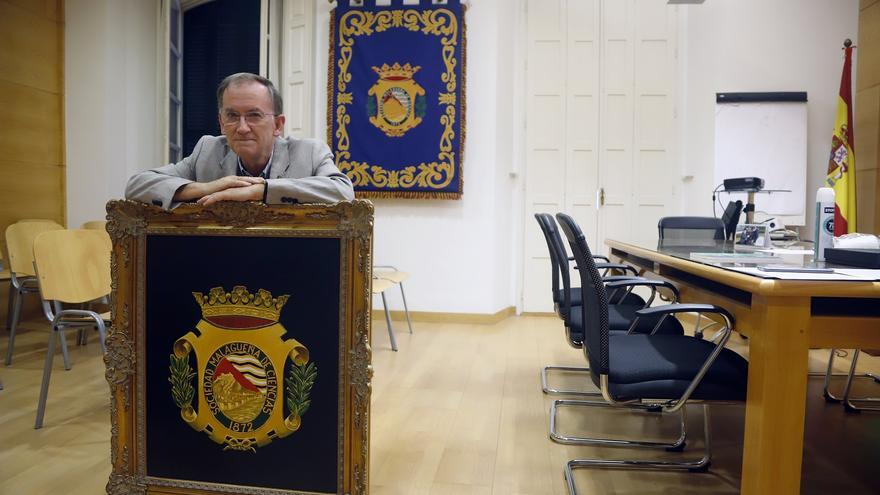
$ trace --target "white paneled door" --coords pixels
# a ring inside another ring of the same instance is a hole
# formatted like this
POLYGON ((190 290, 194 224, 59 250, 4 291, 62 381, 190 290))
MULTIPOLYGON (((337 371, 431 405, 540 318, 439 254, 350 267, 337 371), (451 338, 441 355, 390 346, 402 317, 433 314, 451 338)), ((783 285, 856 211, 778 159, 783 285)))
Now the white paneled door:
POLYGON ((282 82, 281 89, 286 106, 285 113, 287 118, 285 130, 287 134, 300 138, 312 137, 316 135, 311 125, 313 112, 312 107, 312 94, 311 81, 314 77, 313 60, 314 2, 310 0, 287 0, 282 5, 283 14, 282 58, 281 62, 282 82))
POLYGON ((658 218, 673 213, 679 172, 675 147, 676 7, 668 6, 664 0, 527 0, 526 102, 525 240, 523 267, 523 310, 529 312, 552 312, 550 263, 547 248, 533 214, 567 212, 579 222, 594 252, 605 253, 604 239, 655 240, 658 218))

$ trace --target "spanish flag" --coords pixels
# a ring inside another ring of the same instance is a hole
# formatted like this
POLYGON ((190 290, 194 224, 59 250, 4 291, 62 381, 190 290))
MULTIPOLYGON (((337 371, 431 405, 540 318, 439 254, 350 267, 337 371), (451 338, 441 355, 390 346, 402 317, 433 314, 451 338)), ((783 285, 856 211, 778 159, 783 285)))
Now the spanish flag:
POLYGON ((826 179, 827 185, 835 190, 834 236, 838 236, 857 231, 856 212, 856 183, 853 130, 851 76, 851 61, 853 47, 848 38, 844 44, 845 57, 839 93, 838 106, 826 179))

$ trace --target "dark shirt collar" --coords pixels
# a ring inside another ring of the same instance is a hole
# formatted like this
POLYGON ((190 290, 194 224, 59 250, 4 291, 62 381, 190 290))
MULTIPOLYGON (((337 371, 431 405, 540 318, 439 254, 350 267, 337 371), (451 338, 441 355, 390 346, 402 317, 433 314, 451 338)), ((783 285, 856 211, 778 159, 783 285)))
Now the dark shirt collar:
MULTIPOLYGON (((263 170, 258 176, 264 179, 269 179, 272 163, 272 159, 274 155, 274 146, 267 164, 263 170)), ((243 165, 240 157, 237 158, 238 170, 237 176, 254 177, 243 165)))

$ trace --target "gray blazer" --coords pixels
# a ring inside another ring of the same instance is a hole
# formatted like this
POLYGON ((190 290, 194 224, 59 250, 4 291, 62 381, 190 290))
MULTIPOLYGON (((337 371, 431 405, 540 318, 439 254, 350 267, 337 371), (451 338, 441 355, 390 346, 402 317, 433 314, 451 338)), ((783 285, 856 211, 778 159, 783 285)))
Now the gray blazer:
MULTIPOLYGON (((334 165, 332 153, 327 145, 317 140, 286 137, 275 139, 266 202, 268 204, 293 203, 330 203, 354 199, 354 192, 351 180, 334 165)), ((176 191, 182 186, 191 182, 208 182, 227 176, 238 174, 238 157, 227 144, 226 136, 203 136, 196 145, 192 153, 180 162, 137 173, 129 179, 125 191, 126 198, 156 205, 169 210, 182 203, 172 200, 176 191)))

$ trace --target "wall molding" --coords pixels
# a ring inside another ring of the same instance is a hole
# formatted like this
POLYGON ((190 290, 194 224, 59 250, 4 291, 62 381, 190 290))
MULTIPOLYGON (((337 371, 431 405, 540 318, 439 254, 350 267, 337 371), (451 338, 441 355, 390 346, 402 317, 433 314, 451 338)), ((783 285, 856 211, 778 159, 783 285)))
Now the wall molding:
MULTIPOLYGON (((440 312, 410 311, 410 317, 412 322, 441 323, 473 324, 490 325, 496 324, 509 317, 517 315, 515 306, 509 306, 494 313, 462 313, 440 312)), ((392 321, 405 321, 406 319, 404 311, 392 310, 390 313, 392 321)), ((383 320, 384 325, 384 310, 380 309, 372 309, 372 318, 375 320, 383 320)))

